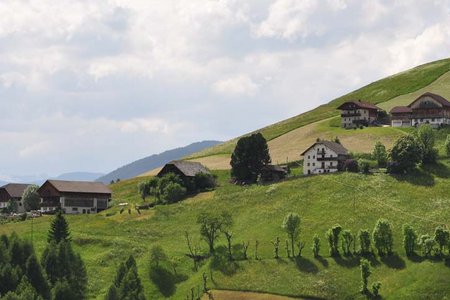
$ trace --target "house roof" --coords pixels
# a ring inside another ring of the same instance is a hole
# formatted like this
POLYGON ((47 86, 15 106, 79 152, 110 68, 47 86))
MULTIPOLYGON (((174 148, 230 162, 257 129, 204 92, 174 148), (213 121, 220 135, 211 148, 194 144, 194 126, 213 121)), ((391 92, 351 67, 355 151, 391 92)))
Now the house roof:
POLYGON ((427 92, 426 92, 413 101, 412 103, 407 106, 410 107, 417 101, 424 97, 430 97, 441 104, 442 106, 446 107, 450 107, 450 103, 448 100, 441 96, 433 93, 427 92))
POLYGON ((276 165, 265 165, 267 166, 263 166, 263 170, 267 171, 271 171, 278 172, 287 173, 287 170, 286 169, 276 165))
POLYGON ((0 189, 4 189, 12 198, 21 198, 25 190, 30 184, 11 183, 10 183, 0 187, 0 189))
POLYGON ((77 193, 82 193, 103 194, 112 194, 111 190, 106 185, 101 182, 76 181, 51 180, 47 180, 43 186, 47 183, 51 184, 52 186, 60 192, 77 193))
POLYGON ((323 145, 328 148, 334 151, 336 154, 341 155, 346 155, 348 154, 348 150, 340 144, 335 142, 323 140, 322 140, 315 143, 305 150, 301 155, 304 155, 305 153, 316 145, 323 145))
POLYGON ((357 100, 353 101, 349 101, 344 103, 337 108, 338 109, 342 110, 345 109, 351 109, 350 105, 351 106, 353 105, 356 106, 357 108, 372 109, 381 110, 380 108, 373 104, 368 102, 365 102, 360 100, 357 100))
POLYGON ((398 114, 403 113, 411 113, 412 111, 412 109, 410 107, 406 106, 395 106, 397 107, 393 107, 390 111, 391 114, 396 113, 398 114))
POLYGON ((210 174, 210 171, 204 166, 201 163, 197 162, 182 160, 175 160, 177 161, 172 161, 166 164, 167 165, 173 165, 177 168, 186 176, 192 177, 199 173, 203 173, 210 174))

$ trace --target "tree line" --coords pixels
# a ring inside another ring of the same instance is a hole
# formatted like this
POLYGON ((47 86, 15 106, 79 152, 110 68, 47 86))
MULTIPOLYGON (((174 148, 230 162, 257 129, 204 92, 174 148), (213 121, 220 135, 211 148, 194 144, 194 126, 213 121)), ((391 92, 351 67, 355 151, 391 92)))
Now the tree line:
POLYGON ((87 295, 87 283, 88 279, 84 263, 79 255, 72 248, 69 229, 68 225, 61 212, 58 212, 52 221, 48 235, 46 247, 39 262, 36 255, 33 245, 27 240, 21 239, 14 233, 9 237, 2 235, 0 239, 0 294, 2 300, 30 299, 41 300, 51 299, 54 300, 67 300, 86 299, 87 295))

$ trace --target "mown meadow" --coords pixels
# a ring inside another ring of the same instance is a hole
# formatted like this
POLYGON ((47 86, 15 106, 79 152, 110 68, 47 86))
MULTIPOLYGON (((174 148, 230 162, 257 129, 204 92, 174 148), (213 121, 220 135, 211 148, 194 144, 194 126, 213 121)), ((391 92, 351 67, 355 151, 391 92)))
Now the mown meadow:
MULTIPOLYGON (((390 257, 371 257, 372 271, 370 282, 378 280, 382 283, 381 296, 389 298, 418 298, 425 295, 441 298, 450 293, 450 263, 443 259, 407 258, 402 247, 401 227, 405 223, 411 223, 419 233, 433 234, 435 226, 448 223, 450 199, 448 192, 450 161, 442 158, 437 165, 421 169, 408 176, 392 176, 382 173, 367 175, 347 173, 307 177, 300 176, 282 182, 269 185, 237 186, 230 184, 228 171, 217 171, 220 185, 215 192, 202 193, 176 204, 158 206, 138 214, 132 205, 142 202, 137 192, 137 184, 141 178, 113 184, 115 204, 126 202, 132 210, 121 214, 119 205, 98 215, 67 216, 75 249, 80 252, 86 264, 89 278, 89 294, 91 298, 102 299, 112 281, 118 264, 131 254, 136 257, 146 296, 150 299, 172 298, 185 299, 191 292, 191 288, 201 287, 203 273, 207 274, 209 288, 264 292, 301 297, 313 297, 330 299, 359 298, 360 277, 358 256, 330 258, 324 232, 336 223, 356 234, 359 229, 372 229, 378 218, 386 218, 391 222, 394 232, 394 255, 390 257), (221 236, 216 246, 217 255, 202 262, 197 273, 193 269, 193 262, 186 256, 188 250, 184 234, 188 231, 194 243, 207 253, 207 244, 201 240, 196 220, 199 213, 206 211, 220 212, 227 210, 233 215, 233 253, 236 261, 230 262, 226 259, 225 238, 221 236), (301 258, 293 259, 285 257, 284 242, 287 237, 281 226, 284 216, 290 212, 297 212, 301 218, 301 229, 300 238, 306 245, 301 258), (159 244, 175 263, 178 277, 149 278, 150 248, 159 244), (311 248, 314 234, 319 234, 321 241, 320 258, 314 258, 311 248), (281 238, 280 259, 274 259, 272 242, 277 236, 281 238), (242 260, 242 243, 249 243, 248 260, 242 260), (255 260, 255 241, 259 241, 258 260, 255 260)), ((39 254, 44 248, 51 215, 29 221, 7 224, 0 226, 0 234, 15 231, 24 238, 32 239, 39 254)))

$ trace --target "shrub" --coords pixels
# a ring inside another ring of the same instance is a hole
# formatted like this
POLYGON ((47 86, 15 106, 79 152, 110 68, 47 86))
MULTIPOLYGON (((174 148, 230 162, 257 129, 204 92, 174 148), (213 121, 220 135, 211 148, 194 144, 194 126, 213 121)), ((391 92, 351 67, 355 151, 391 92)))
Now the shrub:
POLYGON ((444 148, 445 146, 445 151, 447 156, 450 156, 450 133, 446 138, 444 148))
POLYGON ((361 281, 361 293, 367 293, 368 291, 368 279, 371 274, 370 265, 369 266, 369 261, 365 259, 361 259, 360 263, 361 281))
POLYGON ((393 245, 393 235, 390 223, 385 219, 379 219, 376 224, 372 235, 375 247, 377 248, 379 255, 391 254, 393 245))
POLYGON ((411 134, 401 137, 395 142, 390 154, 391 161, 398 163, 398 167, 397 172, 401 173, 410 171, 415 168, 418 163, 422 161, 423 154, 423 150, 422 143, 414 135, 411 134))
POLYGON ((359 230, 358 234, 360 246, 360 250, 361 254, 365 255, 370 253, 370 247, 371 241, 370 234, 368 229, 362 229, 364 230, 359 230))
POLYGON ((312 250, 315 258, 319 257, 320 247, 320 239, 318 235, 316 234, 315 234, 313 239, 313 243, 312 250))
POLYGON ((387 152, 385 147, 382 143, 378 141, 375 145, 374 148, 372 155, 375 160, 376 160, 379 167, 385 167, 387 163, 387 152))
POLYGON ((404 224, 403 227, 403 245, 407 256, 414 254, 417 238, 417 234, 412 226, 408 224, 404 224))
POLYGON ((438 155, 438 151, 435 147, 435 134, 431 125, 427 124, 420 126, 417 132, 417 136, 418 140, 421 144, 422 148, 422 162, 425 163, 434 163, 437 159, 438 155))
POLYGON ((196 189, 202 191, 200 190, 205 190, 213 188, 216 186, 216 179, 213 175, 205 173, 197 173, 194 178, 195 186, 196 189))
POLYGON ((179 201, 185 197, 186 193, 186 188, 177 183, 172 182, 168 184, 164 187, 163 194, 163 199, 168 203, 174 203, 179 201))
POLYGON ((392 174, 401 174, 405 172, 398 162, 391 161, 387 163, 387 173, 392 174))
POLYGON ((360 172, 364 174, 369 174, 370 169, 370 165, 368 161, 361 159, 359 161, 358 159, 358 164, 360 172))
POLYGON ((338 256, 339 254, 338 246, 339 244, 339 236, 342 229, 342 227, 338 224, 336 224, 330 229, 326 232, 326 236, 329 244, 330 251, 330 255, 333 256, 338 256))
POLYGON ((342 233, 342 249, 344 253, 344 255, 350 255, 351 253, 351 252, 350 248, 354 240, 354 238, 350 230, 343 230, 342 233))
POLYGON ((349 172, 358 172, 359 168, 358 163, 356 160, 352 159, 347 159, 344 163, 344 165, 343 170, 349 172))

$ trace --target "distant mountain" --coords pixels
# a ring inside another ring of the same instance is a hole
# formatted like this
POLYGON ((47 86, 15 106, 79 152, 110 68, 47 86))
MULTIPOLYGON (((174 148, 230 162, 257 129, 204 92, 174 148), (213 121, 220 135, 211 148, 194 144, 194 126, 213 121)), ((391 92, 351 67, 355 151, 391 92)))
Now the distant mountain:
POLYGON ((84 172, 83 172, 72 172, 68 173, 65 173, 51 179, 64 180, 83 181, 93 181, 102 176, 106 174, 102 173, 84 172))
POLYGON ((112 172, 101 177, 96 180, 106 183, 110 183, 112 179, 113 180, 119 179, 126 179, 131 178, 144 173, 151 170, 162 166, 168 162, 173 160, 180 159, 186 156, 191 154, 216 145, 222 142, 219 141, 204 141, 200 142, 197 142, 184 147, 174 149, 163 152, 159 154, 152 155, 136 161, 121 167, 112 172))

